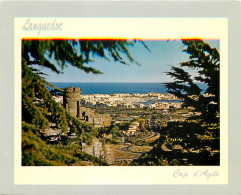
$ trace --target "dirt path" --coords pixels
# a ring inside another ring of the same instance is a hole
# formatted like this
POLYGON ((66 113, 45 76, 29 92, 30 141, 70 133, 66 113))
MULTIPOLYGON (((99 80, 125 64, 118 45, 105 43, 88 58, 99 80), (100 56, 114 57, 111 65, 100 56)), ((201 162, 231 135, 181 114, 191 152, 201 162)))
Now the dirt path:
POLYGON ((160 133, 154 131, 151 133, 154 133, 150 136, 145 138, 139 139, 142 140, 147 140, 145 141, 149 140, 153 140, 153 141, 159 138, 160 137, 160 133))
MULTIPOLYGON (((121 161, 131 163, 132 160, 140 158, 141 155, 151 150, 152 148, 153 147, 147 148, 147 146, 129 145, 123 145, 118 147, 117 145, 110 148, 112 148, 111 151, 108 152, 108 157, 106 158, 110 158, 109 164, 117 164, 115 163, 118 162, 123 162, 121 161), (133 146, 133 151, 131 151, 131 149, 133 146), (111 162, 112 160, 112 163, 111 162)), ((159 138, 160 136, 161 135, 157 132, 153 131, 151 135, 147 137, 138 139, 141 140, 143 140, 147 142, 151 142, 159 138)))

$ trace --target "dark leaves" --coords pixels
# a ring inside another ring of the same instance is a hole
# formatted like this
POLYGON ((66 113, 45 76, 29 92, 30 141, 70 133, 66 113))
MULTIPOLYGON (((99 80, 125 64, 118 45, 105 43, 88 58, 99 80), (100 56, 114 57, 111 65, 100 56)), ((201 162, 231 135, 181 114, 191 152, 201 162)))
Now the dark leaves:
POLYGON ((173 71, 166 73, 174 79, 174 82, 166 83, 166 88, 167 86, 169 92, 175 95, 180 98, 183 98, 184 102, 186 106, 194 107, 196 112, 197 111, 201 112, 201 119, 209 123, 218 121, 219 107, 219 87, 220 83, 219 68, 219 54, 217 50, 212 48, 206 43, 201 40, 183 40, 183 44, 187 47, 183 51, 189 54, 190 61, 180 63, 180 68, 176 67, 170 68, 173 71), (201 94, 201 90, 195 82, 205 83, 207 85, 207 89, 204 93, 209 93, 205 96, 201 94), (188 68, 197 70, 198 76, 194 76, 195 83, 190 74, 182 68, 188 68))

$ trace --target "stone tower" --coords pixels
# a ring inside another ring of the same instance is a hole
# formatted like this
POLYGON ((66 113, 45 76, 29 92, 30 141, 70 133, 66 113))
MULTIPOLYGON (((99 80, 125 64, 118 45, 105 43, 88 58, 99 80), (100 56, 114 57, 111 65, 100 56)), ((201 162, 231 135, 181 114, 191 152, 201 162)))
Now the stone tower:
POLYGON ((96 127, 110 126, 112 118, 111 119, 110 114, 98 114, 94 112, 96 111, 90 108, 87 108, 81 105, 81 98, 80 94, 81 94, 80 88, 77 88, 71 87, 69 88, 65 88, 63 98, 63 107, 73 116, 84 122, 91 124, 92 124, 96 127))
POLYGON ((77 117, 78 119, 80 116, 80 106, 81 102, 80 93, 81 93, 80 88, 77 88, 72 87, 68 88, 65 88, 64 92, 63 101, 63 105, 66 110, 73 116, 77 117))

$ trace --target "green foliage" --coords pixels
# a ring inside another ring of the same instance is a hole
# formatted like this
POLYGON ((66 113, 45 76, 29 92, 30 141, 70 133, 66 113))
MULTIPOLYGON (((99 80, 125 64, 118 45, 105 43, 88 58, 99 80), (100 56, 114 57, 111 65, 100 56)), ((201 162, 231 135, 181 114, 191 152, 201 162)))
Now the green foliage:
POLYGON ((81 146, 72 144, 65 146, 60 143, 58 145, 54 145, 48 144, 41 139, 36 132, 40 131, 33 126, 23 122, 22 127, 23 127, 22 136, 22 165, 25 166, 76 166, 97 165, 95 166, 108 165, 97 158, 82 152, 81 151, 81 146))
MULTIPOLYGON (((94 61, 89 56, 98 56, 110 60, 109 57, 111 57, 114 61, 118 61, 124 64, 129 64, 123 60, 123 53, 132 62, 138 63, 133 59, 128 50, 128 45, 134 45, 133 41, 122 40, 124 41, 116 40, 106 41, 102 40, 98 41, 72 40, 22 40, 22 57, 26 60, 28 65, 35 65, 37 64, 49 68, 53 71, 59 73, 69 64, 83 70, 87 73, 91 73, 98 74, 102 72, 93 68, 84 65, 94 61), (55 60, 60 68, 59 70, 51 59, 55 60), (32 60, 30 56, 33 58, 32 60)), ((31 70, 40 71, 33 69, 31 70)))
POLYGON ((196 115, 195 117, 189 118, 188 122, 176 122, 168 123, 167 126, 160 129, 160 138, 154 142, 154 146, 152 150, 146 154, 142 155, 140 159, 133 161, 132 165, 160 166, 201 165, 220 165, 220 146, 219 109, 219 81, 220 77, 219 66, 219 52, 214 48, 212 48, 201 40, 183 40, 183 44, 187 47, 183 50, 189 55, 190 60, 186 62, 180 63, 180 67, 172 67, 172 71, 167 74, 174 78, 174 82, 166 83, 169 92, 175 95, 179 98, 183 99, 185 107, 193 107, 193 112, 201 112, 200 116, 196 115), (207 85, 207 90, 204 92, 209 94, 207 95, 201 93, 202 91, 195 82, 199 82, 207 85), (187 71, 191 69, 197 70, 197 76, 193 78, 187 71))
POLYGON ((116 144, 121 144, 121 143, 117 138, 113 138, 111 139, 107 139, 104 141, 108 144, 113 144, 118 145, 116 144))
POLYGON ((174 82, 166 83, 166 87, 168 88, 168 92, 171 93, 184 100, 184 106, 188 107, 190 106, 195 108, 194 112, 201 112, 200 117, 195 118, 200 118, 203 122, 212 123, 217 123, 219 120, 218 116, 220 112, 219 108, 220 76, 220 59, 219 54, 216 48, 212 48, 206 43, 201 40, 183 40, 183 44, 187 47, 183 50, 189 55, 190 61, 180 63, 180 68, 173 66, 172 68, 172 72, 168 72, 167 74, 174 78, 174 82), (208 93, 208 96, 202 93, 202 91, 195 82, 203 83, 207 85, 207 89, 204 93, 208 93), (184 70, 185 68, 189 69, 193 69, 197 70, 197 76, 193 79, 188 72, 184 70))
MULTIPOLYGON (((142 155, 140 159, 133 161, 132 165, 160 166, 165 166, 169 165, 173 166, 178 165, 220 165, 220 152, 219 154, 220 146, 220 140, 219 136, 212 137, 212 135, 206 133, 207 127, 196 123, 182 123, 173 123, 168 125, 168 127, 162 129, 160 139, 153 143, 154 147, 150 152, 142 155)), ((219 133, 219 126, 212 132, 219 133)))
MULTIPOLYGON (((22 40, 22 101, 23 145, 24 145, 31 150, 23 148, 23 165, 69 165, 77 161, 73 154, 67 155, 57 155, 54 147, 47 144, 41 140, 41 132, 43 132, 50 127, 50 124, 55 124, 53 128, 56 130, 60 130, 59 137, 61 136, 62 144, 67 145, 74 141, 78 143, 85 142, 88 144, 91 143, 93 137, 97 136, 98 132, 89 125, 81 123, 78 119, 72 116, 59 104, 54 101, 51 94, 48 90, 46 86, 47 85, 54 87, 43 78, 44 72, 40 71, 40 67, 48 68, 57 73, 61 73, 66 66, 74 66, 87 73, 100 74, 100 71, 85 65, 93 61, 90 57, 95 56, 103 57, 108 60, 112 59, 123 64, 128 64, 124 59, 124 55, 131 62, 138 64, 132 57, 129 52, 127 47, 130 45, 134 45, 135 42, 125 40, 121 41, 117 40, 107 41, 99 40, 101 41, 67 40, 22 40), (73 133, 74 133, 78 136, 71 141, 67 137, 73 133), (47 155, 46 152, 51 153, 51 155, 47 155)), ((59 89, 58 89, 53 92, 59 92, 59 89)), ((84 158, 91 158, 88 155, 84 158)), ((99 160, 93 159, 96 163, 99 160)))
POLYGON ((114 126, 111 130, 110 133, 114 136, 112 137, 116 137, 120 134, 119 130, 119 127, 118 126, 114 126))
MULTIPOLYGON (((79 40, 81 41, 71 40, 22 40, 22 98, 23 102, 22 111, 23 121, 27 122, 27 123, 36 125, 37 128, 45 129, 50 121, 56 123, 57 127, 62 129, 62 132, 67 133, 70 121, 66 121, 72 117, 66 117, 66 112, 60 105, 55 102, 46 87, 46 84, 49 85, 41 75, 44 74, 35 67, 43 66, 48 68, 57 73, 64 69, 65 66, 72 65, 88 73, 91 72, 95 74, 101 73, 101 72, 90 67, 83 65, 92 61, 90 58, 91 54, 109 59, 108 56, 115 60, 124 64, 128 64, 123 60, 122 54, 126 55, 131 62, 135 62, 129 53, 127 48, 128 44, 133 46, 134 42, 126 41, 87 41, 79 40), (42 102, 39 104, 34 103, 37 97, 42 102)), ((72 119, 74 124, 72 124, 73 128, 79 129, 77 122, 72 119)))
POLYGON ((123 122, 116 125, 118 126, 120 130, 128 130, 131 124, 131 122, 123 122))

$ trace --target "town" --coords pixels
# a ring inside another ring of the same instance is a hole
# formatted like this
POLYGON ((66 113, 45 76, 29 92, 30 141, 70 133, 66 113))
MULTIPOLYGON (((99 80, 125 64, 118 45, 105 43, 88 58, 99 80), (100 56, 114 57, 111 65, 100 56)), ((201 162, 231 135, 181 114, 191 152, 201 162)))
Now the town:
POLYGON ((85 106, 90 107, 96 106, 99 107, 111 107, 132 108, 147 108, 165 109, 169 109, 169 107, 172 107, 181 108, 181 102, 169 103, 167 103, 173 100, 178 100, 176 99, 178 98, 171 94, 149 93, 146 94, 114 94, 110 95, 106 94, 82 95, 82 102, 85 106), (166 100, 162 102, 157 102, 160 100, 166 100), (153 103, 151 102, 156 102, 157 103, 153 103))
MULTIPOLYGON (((182 108, 182 101, 173 95, 171 94, 152 93, 142 94, 104 94, 82 95, 79 88, 70 87, 65 89, 63 94, 59 95, 53 95, 53 99, 60 104, 73 116, 82 122, 94 126, 92 128, 105 129, 103 133, 97 137, 93 138, 90 144, 81 143, 83 151, 89 154, 102 159, 110 165, 126 165, 131 163, 134 159, 138 159, 143 153, 150 151, 153 147, 152 142, 158 139, 162 128, 173 122, 183 121, 194 114, 198 115, 199 113, 192 112, 192 108, 182 108)), ((50 139, 47 141, 59 141, 58 132, 50 127, 45 133, 50 139)), ((76 133, 71 133, 68 138, 77 138, 76 133)))

